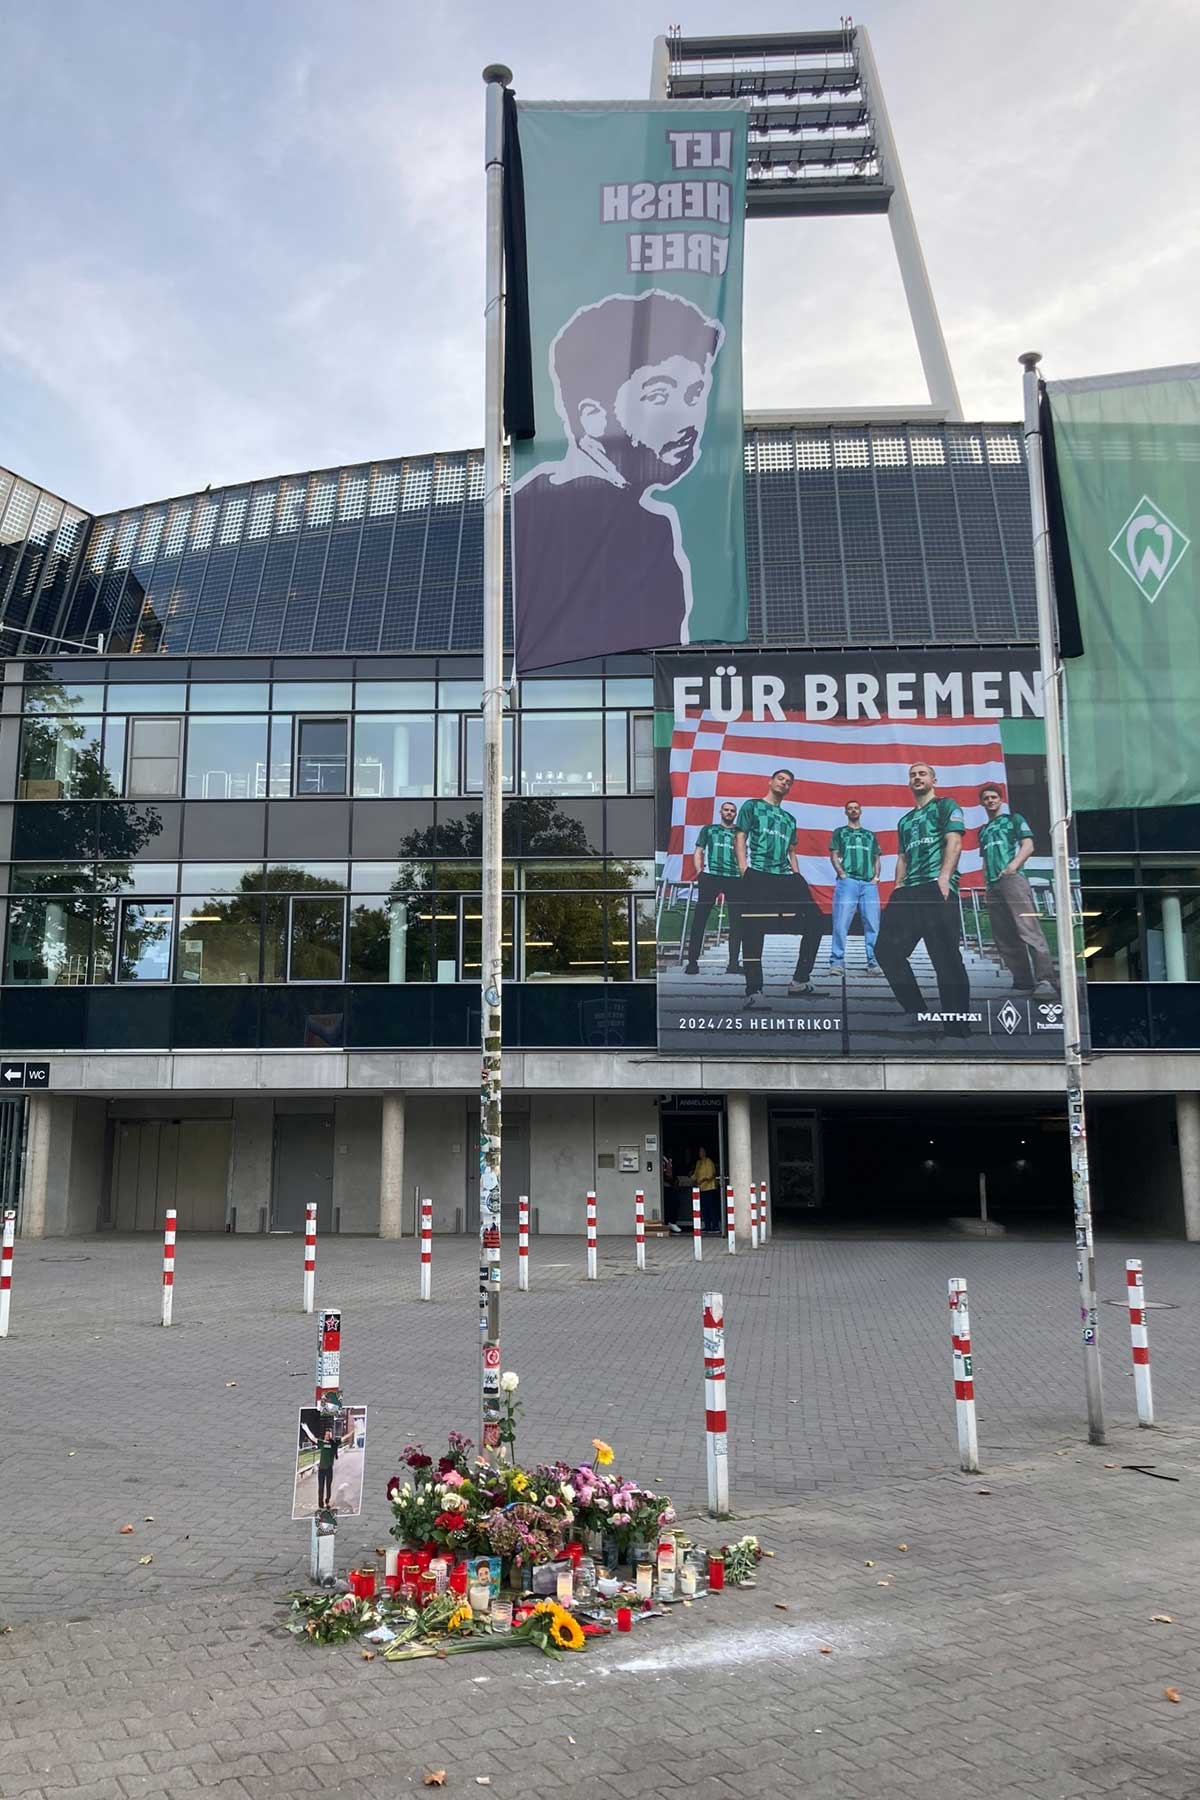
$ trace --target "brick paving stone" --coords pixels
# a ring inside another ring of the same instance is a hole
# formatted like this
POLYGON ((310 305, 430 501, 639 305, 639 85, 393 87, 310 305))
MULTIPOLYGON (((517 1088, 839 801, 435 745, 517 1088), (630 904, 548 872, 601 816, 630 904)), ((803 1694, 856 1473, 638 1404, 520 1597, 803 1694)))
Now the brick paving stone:
MULTIPOLYGON (((0 1471, 6 1538, 0 1581, 0 1790, 4 1800, 269 1800, 301 1790, 384 1800, 420 1787, 425 1766, 447 1767, 450 1791, 526 1800, 829 1793, 843 1800, 926 1800, 931 1788, 970 1788, 984 1800, 1198 1799, 1200 1666, 1200 1335, 1195 1328, 1200 1246, 1106 1243, 1098 1256, 1101 1295, 1122 1299, 1124 1256, 1141 1253, 1168 1310, 1150 1316, 1159 1430, 1136 1430, 1124 1315, 1103 1309, 1108 1446, 1084 1443, 1072 1249, 1068 1241, 779 1238, 755 1257, 654 1241, 645 1278, 632 1271, 632 1246, 603 1241, 600 1282, 584 1281, 581 1238, 534 1240, 530 1293, 504 1295, 504 1363, 522 1372, 522 1457, 583 1451, 595 1434, 616 1442, 622 1467, 668 1488, 699 1537, 705 1496, 698 1297, 707 1284, 726 1294, 734 1531, 753 1529, 776 1551, 753 1589, 702 1602, 555 1664, 525 1653, 394 1668, 290 1641, 279 1629, 283 1593, 305 1579, 306 1531, 286 1518, 295 1410, 311 1393, 314 1322, 300 1313, 296 1241, 181 1239, 174 1327, 157 1328, 157 1248, 151 1240, 87 1239, 25 1246, 0 1373, 21 1404, 0 1471), (946 1276, 970 1281, 984 1477, 955 1469, 946 1276), (1145 1462, 1181 1478, 1168 1483, 1107 1466, 1145 1462), (616 1348, 597 1363, 602 1331, 616 1348)), ((439 1239, 433 1304, 417 1305, 415 1247, 333 1238, 321 1244, 318 1304, 343 1304, 346 1392, 371 1407, 366 1510, 338 1534, 342 1565, 386 1541, 385 1481, 399 1444, 474 1423, 475 1247, 439 1239)))

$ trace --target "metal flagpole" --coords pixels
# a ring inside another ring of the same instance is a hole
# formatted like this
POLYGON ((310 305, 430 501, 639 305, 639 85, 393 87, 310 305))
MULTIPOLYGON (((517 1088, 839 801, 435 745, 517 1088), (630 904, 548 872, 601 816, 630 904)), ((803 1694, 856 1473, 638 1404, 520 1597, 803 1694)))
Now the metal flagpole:
POLYGON ((1029 352, 1018 358, 1024 369, 1024 427, 1031 506, 1040 661, 1044 703, 1047 774, 1050 806, 1060 994, 1063 1010, 1064 1049, 1073 1198, 1089 1440, 1093 1445, 1105 1442, 1092 1215, 1084 1101, 1080 1012, 1069 845, 1069 825, 1061 726, 1060 666, 1055 643, 1050 554, 1037 369, 1041 353, 1029 352))
POLYGON ((503 581, 504 529, 502 393, 504 348, 503 213, 504 93, 513 76, 508 68, 492 64, 482 71, 486 89, 485 158, 486 188, 483 685, 481 1033, 482 1039, 479 1166, 480 1262, 479 1308, 480 1368, 480 1452, 495 1461, 503 1460, 500 1394, 500 1291, 502 1036, 502 869, 501 856, 503 749, 503 581))

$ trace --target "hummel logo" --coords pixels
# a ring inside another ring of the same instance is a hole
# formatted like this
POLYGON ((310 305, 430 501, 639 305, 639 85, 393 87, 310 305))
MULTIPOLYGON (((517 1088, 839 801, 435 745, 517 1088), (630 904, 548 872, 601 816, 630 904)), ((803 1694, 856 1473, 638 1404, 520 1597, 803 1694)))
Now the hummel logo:
POLYGON ((1055 1024, 1060 1021, 1063 1013, 1063 1006, 1059 1003, 1046 1002, 1039 1004, 1037 1011, 1041 1017, 1051 1024, 1055 1024))
POLYGON ((1179 565, 1190 545, 1190 539, 1173 523, 1150 497, 1143 495, 1109 547, 1109 552, 1130 577, 1148 602, 1153 603, 1179 565))

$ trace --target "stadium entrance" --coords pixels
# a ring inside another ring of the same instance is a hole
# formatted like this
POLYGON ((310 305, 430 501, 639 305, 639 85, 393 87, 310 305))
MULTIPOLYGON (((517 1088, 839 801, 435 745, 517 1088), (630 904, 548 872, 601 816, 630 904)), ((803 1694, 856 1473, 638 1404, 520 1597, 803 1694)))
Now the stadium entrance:
POLYGON ((948 1218, 978 1218, 984 1184, 989 1218, 1011 1230, 1067 1229, 1070 1200, 1069 1158, 1064 1111, 1052 1102, 1034 1110, 1027 1104, 981 1108, 978 1101, 941 1096, 933 1103, 864 1110, 861 1104, 829 1105, 808 1114, 780 1104, 770 1106, 771 1175, 776 1229, 895 1231, 943 1229, 948 1218))

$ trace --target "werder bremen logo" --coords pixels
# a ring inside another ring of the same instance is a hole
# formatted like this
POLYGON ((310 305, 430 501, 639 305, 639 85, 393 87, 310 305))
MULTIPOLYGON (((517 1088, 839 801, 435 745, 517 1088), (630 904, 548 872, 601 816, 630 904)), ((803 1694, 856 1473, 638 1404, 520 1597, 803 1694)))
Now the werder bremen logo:
POLYGON ((1110 553, 1130 577, 1148 602, 1153 603, 1181 562, 1190 545, 1190 539, 1172 523, 1152 499, 1144 495, 1109 547, 1110 553))

